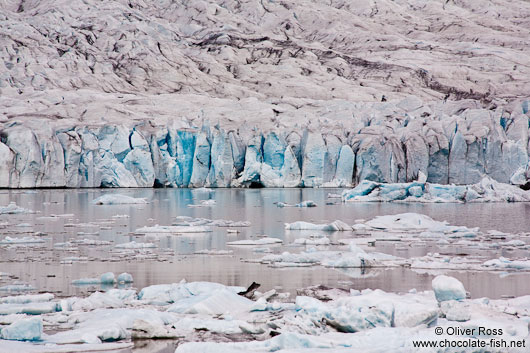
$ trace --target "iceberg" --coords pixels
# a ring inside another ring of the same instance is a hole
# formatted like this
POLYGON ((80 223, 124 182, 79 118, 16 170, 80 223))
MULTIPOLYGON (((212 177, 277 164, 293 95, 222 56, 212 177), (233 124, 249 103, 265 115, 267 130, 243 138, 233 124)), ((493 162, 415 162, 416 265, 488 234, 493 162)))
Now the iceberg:
POLYGON ((87 278, 77 279, 72 281, 72 284, 77 285, 84 285, 105 284, 114 284, 116 281, 114 273, 110 272, 108 272, 103 274, 98 278, 87 278))
POLYGON ((256 240, 247 239, 245 240, 233 241, 225 243, 228 245, 243 246, 269 245, 270 244, 279 244, 283 242, 281 239, 268 237, 264 237, 256 240))
POLYGON ((136 204, 146 204, 148 203, 145 198, 134 198, 126 195, 116 194, 105 194, 93 200, 92 203, 96 205, 113 205, 136 204))
POLYGON ((212 232, 212 229, 210 227, 202 226, 162 226, 157 225, 153 226, 147 226, 136 229, 135 233, 140 234, 153 234, 151 233, 158 234, 156 233, 165 234, 170 234, 193 233, 203 233, 212 232))
POLYGON ((145 243, 133 241, 127 243, 123 243, 115 245, 115 248, 122 249, 138 249, 153 248, 157 248, 156 244, 152 243, 145 243))
POLYGON ((342 191, 342 200, 345 202, 390 202, 397 201, 434 203, 453 202, 526 202, 530 201, 530 193, 516 186, 498 182, 489 177, 485 177, 477 183, 470 185, 444 185, 418 181, 407 183, 383 183, 366 180, 361 181, 354 189, 342 191))
POLYGON ((117 277, 116 282, 119 284, 129 283, 133 283, 133 277, 131 274, 127 273, 122 273, 117 277))
POLYGON ((36 341, 40 340, 43 333, 43 326, 41 318, 36 317, 32 318, 19 320, 5 327, 0 330, 0 337, 6 340, 29 341, 36 341))
POLYGON ((310 200, 306 200, 296 204, 289 204, 281 202, 278 202, 276 203, 277 207, 283 208, 284 207, 297 207, 301 208, 308 207, 316 207, 317 205, 315 202, 310 200))
POLYGON ((456 278, 442 275, 435 277, 432 281, 432 287, 434 291, 437 301, 442 302, 452 300, 460 301, 466 298, 466 292, 464 287, 462 283, 458 280, 456 278))
POLYGON ((32 213, 32 211, 19 206, 17 206, 15 202, 11 202, 6 206, 0 206, 0 215, 5 214, 17 214, 32 213))
POLYGON ((341 221, 337 220, 329 224, 315 224, 307 222, 301 221, 296 222, 292 223, 285 223, 285 230, 303 230, 326 231, 331 231, 329 232, 338 231, 351 231, 352 227, 341 221))
POLYGON ((2 240, 0 240, 0 244, 29 244, 44 243, 46 242, 42 238, 30 237, 15 238, 7 236, 2 240))

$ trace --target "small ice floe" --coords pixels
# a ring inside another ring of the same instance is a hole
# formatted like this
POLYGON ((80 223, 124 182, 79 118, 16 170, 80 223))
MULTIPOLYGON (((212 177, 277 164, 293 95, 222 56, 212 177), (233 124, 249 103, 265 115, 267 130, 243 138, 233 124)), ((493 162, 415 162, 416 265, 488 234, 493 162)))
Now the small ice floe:
POLYGON ((79 262, 87 262, 88 260, 88 258, 83 256, 70 256, 72 257, 67 257, 63 258, 60 260, 60 264, 71 264, 79 262))
POLYGON ((98 278, 87 278, 77 279, 72 281, 72 284, 77 285, 84 285, 105 284, 112 284, 116 283, 116 279, 114 273, 110 272, 106 272, 108 273, 104 273, 98 278))
POLYGON ((234 251, 230 250, 200 250, 195 252, 194 253, 194 254, 207 255, 232 255, 234 251))
POLYGON ((208 199, 210 200, 201 200, 199 204, 191 204, 187 206, 191 208, 204 207, 211 207, 215 205, 216 203, 216 201, 212 199, 208 199))
POLYGON ((31 303, 48 302, 54 299, 54 295, 50 293, 44 293, 40 294, 20 295, 15 296, 1 297, 0 302, 2 304, 24 304, 31 303))
POLYGON ((114 219, 129 218, 130 218, 130 216, 126 214, 118 214, 111 217, 114 219))
POLYGON ((249 239, 236 241, 227 242, 227 245, 250 246, 262 245, 275 244, 279 244, 283 242, 281 239, 268 237, 264 237, 256 240, 249 239))
POLYGON ((311 265, 321 265, 326 267, 341 268, 362 268, 386 266, 395 266, 399 263, 395 263, 399 258, 394 256, 381 253, 367 253, 363 250, 354 244, 350 244, 347 251, 318 250, 312 247, 303 252, 297 253, 284 252, 280 254, 271 254, 263 257, 258 261, 265 264, 270 264, 276 267, 297 267, 311 265))
POLYGON ((303 245, 328 245, 331 243, 330 239, 325 236, 321 237, 301 238, 295 239, 294 244, 303 245))
POLYGON ((504 257, 499 257, 501 258, 489 260, 483 263, 486 268, 497 269, 503 269, 524 270, 530 270, 530 259, 518 260, 511 260, 504 257))
POLYGON ((148 204, 147 200, 144 198, 135 198, 130 196, 119 194, 105 194, 93 200, 92 203, 96 205, 113 205, 136 204, 148 204))
POLYGON ((47 313, 52 313, 58 311, 57 302, 37 302, 33 303, 29 303, 15 304, 0 304, 0 315, 24 314, 33 315, 39 315, 47 313))
POLYGON ((71 243, 78 245, 85 246, 103 246, 110 245, 113 243, 109 241, 92 239, 84 238, 86 239, 77 239, 71 240, 71 243))
POLYGON ((176 221, 172 224, 175 226, 210 226, 215 227, 213 226, 220 227, 249 227, 252 223, 248 221, 236 221, 226 220, 220 219, 214 220, 203 218, 196 218, 185 216, 177 216, 176 221))
POLYGON ((317 207, 317 205, 314 201, 308 200, 307 201, 303 201, 299 203, 295 204, 290 204, 282 202, 278 202, 276 203, 277 207, 281 208, 288 207, 296 207, 300 208, 313 207, 317 207))
POLYGON ((327 198, 341 198, 342 196, 341 194, 329 193, 327 194, 327 198))
POLYGON ((11 202, 6 206, 0 206, 0 215, 5 214, 18 214, 33 213, 33 211, 24 208, 19 206, 17 206, 15 202, 11 202))
POLYGON ((122 249, 139 249, 152 248, 156 248, 156 244, 152 243, 145 243, 133 241, 125 243, 123 243, 115 245, 115 248, 122 249))
POLYGON ((52 214, 49 216, 54 217, 66 218, 70 218, 74 217, 74 214, 70 213, 66 214, 52 214))
POLYGON ((15 292, 32 291, 36 289, 36 288, 31 285, 24 283, 16 283, 12 284, 3 286, 0 287, 0 292, 15 292))
POLYGON ((44 242, 46 241, 41 238, 34 237, 28 236, 29 237, 16 238, 7 236, 2 240, 0 240, 0 244, 29 244, 42 243, 46 243, 44 242))
POLYGON ((136 229, 135 233, 139 234, 154 233, 180 234, 181 233, 199 233, 212 232, 211 228, 204 226, 162 226, 158 225, 152 226, 147 226, 136 229))
POLYGON ((292 223, 285 223, 285 230, 303 230, 326 231, 351 231, 352 227, 345 223, 339 220, 337 220, 329 224, 315 224, 307 222, 301 221, 296 222, 292 223))
POLYGON ((214 191, 213 189, 204 187, 202 187, 198 188, 192 189, 192 192, 197 193, 209 193, 214 191))

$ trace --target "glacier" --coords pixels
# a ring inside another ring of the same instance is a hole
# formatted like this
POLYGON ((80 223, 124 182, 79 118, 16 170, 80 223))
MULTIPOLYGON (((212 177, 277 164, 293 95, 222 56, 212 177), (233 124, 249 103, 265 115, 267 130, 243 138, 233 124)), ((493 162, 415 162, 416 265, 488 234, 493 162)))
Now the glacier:
MULTIPOLYGON (((6 151, 0 175, 0 187, 10 188, 59 187, 211 187, 357 187, 360 196, 367 196, 377 183, 393 184, 410 183, 405 189, 379 185, 379 196, 383 199, 421 198, 425 190, 425 182, 429 183, 432 198, 445 198, 450 191, 458 200, 463 192, 467 199, 480 197, 461 188, 448 189, 434 185, 467 185, 480 183, 483 179, 524 187, 530 178, 529 163, 529 114, 520 107, 509 114, 503 109, 489 110, 474 107, 468 102, 418 102, 423 109, 432 113, 426 115, 401 109, 403 101, 373 103, 343 103, 342 109, 352 112, 352 119, 331 122, 327 128, 323 119, 304 127, 294 124, 276 128, 262 125, 234 127, 221 123, 212 127, 209 122, 172 121, 147 128, 144 123, 102 123, 88 126, 78 123, 70 127, 53 124, 42 128, 28 122, 15 122, 0 125, 0 149, 6 151)), ((13 205, 3 212, 16 212, 13 205)))

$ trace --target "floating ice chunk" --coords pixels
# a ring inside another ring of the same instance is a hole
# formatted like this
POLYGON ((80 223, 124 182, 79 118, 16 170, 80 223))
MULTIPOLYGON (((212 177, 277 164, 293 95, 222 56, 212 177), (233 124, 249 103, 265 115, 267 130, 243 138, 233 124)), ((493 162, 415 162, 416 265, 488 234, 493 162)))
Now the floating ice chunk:
POLYGON ((19 314, 39 315, 46 313, 51 313, 57 311, 57 302, 34 302, 36 303, 29 302, 31 303, 17 304, 0 304, 0 315, 19 314))
POLYGON ((297 204, 289 204, 281 202, 278 202, 276 205, 281 208, 286 207, 297 207, 301 208, 308 207, 316 207, 317 205, 314 201, 308 200, 307 201, 303 201, 297 204))
POLYGON ((411 202, 523 202, 530 201, 530 193, 521 189, 516 186, 498 182, 488 177, 484 177, 480 182, 470 185, 447 185, 428 183, 421 181, 417 181, 409 183, 391 183, 387 184, 365 180, 361 181, 354 189, 342 191, 342 201, 399 201, 403 200, 411 202))
POLYGON ((526 243, 521 240, 515 239, 517 240, 506 241, 508 242, 503 242, 499 243, 499 245, 504 246, 510 246, 517 247, 521 247, 526 245, 526 243))
POLYGON ((116 281, 114 273, 110 272, 109 272, 102 274, 100 277, 100 282, 103 284, 112 284, 116 282, 116 281))
POLYGON ((105 194, 93 200, 92 203, 96 205, 112 205, 135 204, 148 204, 147 200, 144 198, 134 198, 130 196, 119 194, 105 194))
POLYGON ((172 224, 175 226, 206 226, 229 227, 249 227, 252 223, 248 221, 236 221, 220 219, 213 220, 204 218, 195 218, 184 216, 178 216, 175 223, 172 224))
POLYGON ((227 242, 227 245, 246 245, 244 246, 250 245, 254 246, 257 245, 278 244, 284 242, 280 239, 276 238, 265 237, 260 239, 255 240, 251 240, 251 239, 235 241, 227 242))
POLYGON ((384 301, 362 300, 366 299, 359 296, 355 297, 340 298, 329 305, 326 304, 314 298, 299 296, 296 299, 297 309, 306 315, 313 317, 319 321, 323 320, 329 325, 341 332, 356 332, 374 328, 375 327, 391 327, 394 316, 394 304, 384 301))
POLYGON ((28 341, 35 341, 40 340, 43 332, 43 328, 42 319, 38 317, 32 318, 19 320, 13 323, 8 326, 1 329, 0 333, 0 337, 7 340, 28 341))
POLYGON ((202 187, 198 188, 192 189, 192 192, 199 193, 209 193, 214 191, 213 189, 204 187, 202 187))
MULTIPOLYGON (((113 244, 109 241, 92 239, 90 239, 84 238, 86 239, 73 240, 70 242, 77 245, 94 246, 101 246, 113 244)), ((56 244, 54 246, 58 244, 56 242, 56 244)))
POLYGON ((15 202, 11 202, 6 206, 0 206, 0 215, 3 214, 17 214, 32 213, 32 211, 19 206, 17 206, 15 202))
POLYGON ((447 300, 449 301, 444 301, 440 303, 440 308, 443 314, 447 320, 451 321, 455 321, 462 322, 467 321, 471 319, 471 313, 469 305, 466 303, 454 300, 447 300))
POLYGON ((141 233, 139 234, 148 233, 169 233, 173 234, 188 233, 199 233, 212 232, 211 228, 203 226, 162 226, 156 225, 151 227, 147 226, 136 229, 135 233, 141 233))
POLYGON ((41 243, 45 243, 45 240, 41 239, 42 238, 31 237, 31 236, 19 238, 14 238, 7 236, 2 240, 1 239, 0 244, 30 244, 41 243))
POLYGON ((435 277, 432 281, 432 286, 437 300, 440 302, 451 300, 455 300, 459 301, 466 298, 466 292, 464 287, 462 283, 458 280, 456 278, 442 275, 435 277))
POLYGON ((19 283, 15 284, 7 285, 0 287, 0 291, 9 292, 10 292, 31 291, 37 289, 31 285, 23 283, 19 283))
POLYGON ((133 281, 133 277, 131 274, 127 273, 121 273, 117 278, 117 283, 132 283, 133 281))
POLYGON ((305 238, 301 238, 295 239, 294 243, 296 244, 307 245, 329 245, 330 243, 330 239, 326 237, 323 237, 319 238, 311 239, 305 238))
POLYGON ((178 300, 167 309, 168 312, 184 313, 189 314, 198 314, 217 315, 227 313, 244 312, 249 311, 254 302, 226 288, 221 288, 207 294, 204 294, 178 300))
POLYGON ((405 213, 393 215, 378 216, 364 224, 368 226, 377 229, 390 229, 405 230, 416 229, 414 230, 433 229, 443 231, 447 229, 447 222, 442 222, 436 221, 426 215, 415 213, 405 213))
POLYGON ((98 292, 94 292, 89 297, 80 299, 76 297, 70 304, 69 310, 76 311, 81 310, 85 311, 94 310, 100 308, 119 308, 124 306, 123 300, 121 300, 114 292, 113 294, 98 292))
POLYGON ((72 281, 72 284, 77 285, 83 285, 104 284, 114 284, 115 282, 115 277, 114 273, 110 272, 108 272, 103 274, 98 278, 87 278, 77 279, 72 281))
POLYGON ((193 208, 200 207, 210 207, 215 205, 216 204, 216 200, 210 199, 208 200, 201 200, 199 204, 191 204, 187 206, 193 208))
POLYGON ((181 283, 154 285, 143 288, 138 295, 138 299, 153 304, 165 305, 166 304, 174 303, 184 298, 188 298, 194 296, 201 296, 209 294, 217 290, 224 289, 225 288, 237 293, 246 289, 242 287, 228 287, 218 283, 206 282, 189 282, 191 283, 181 282, 181 283))
POLYGON ((80 278, 82 279, 77 279, 72 281, 72 284, 75 285, 85 285, 100 284, 101 282, 100 278, 80 278))
POLYGON ((168 330, 165 326, 161 325, 157 325, 151 322, 140 319, 134 321, 132 329, 132 338, 138 339, 169 338, 176 338, 180 335, 174 330, 168 330))
POLYGON ((115 248, 124 249, 137 249, 152 248, 156 248, 156 244, 152 243, 144 243, 140 242, 133 241, 125 243, 115 245, 115 248))
POLYGON ((54 299, 54 295, 50 293, 42 293, 44 294, 27 295, 11 296, 0 298, 0 303, 5 304, 22 304, 31 303, 46 302, 50 301, 54 299))
POLYGON ((206 255, 232 255, 234 251, 230 250, 198 250, 200 251, 196 251, 195 254, 206 255))
POLYGON ((526 269, 530 269, 530 260, 511 260, 504 257, 500 257, 499 259, 495 259, 489 260, 483 263, 483 266, 492 268, 505 269, 517 269, 521 270, 526 269))
MULTIPOLYGON (((126 300, 137 299, 136 290, 132 289, 118 289, 115 288, 108 290, 105 294, 120 300, 124 301, 126 300)), ((132 275, 131 278, 132 280, 132 275)))
POLYGON ((285 230, 305 230, 328 231, 348 231, 352 230, 352 227, 345 223, 339 220, 337 220, 329 224, 315 224, 307 222, 301 221, 296 222, 292 223, 285 223, 285 230))
POLYGON ((112 218, 116 218, 114 219, 121 218, 130 218, 130 216, 125 214, 120 214, 112 216, 112 218))

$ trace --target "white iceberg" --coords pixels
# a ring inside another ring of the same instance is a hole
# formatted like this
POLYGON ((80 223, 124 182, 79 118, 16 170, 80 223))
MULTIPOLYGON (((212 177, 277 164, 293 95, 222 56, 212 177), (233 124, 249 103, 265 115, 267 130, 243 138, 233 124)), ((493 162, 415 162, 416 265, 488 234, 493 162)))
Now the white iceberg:
POLYGON ((105 194, 93 200, 92 203, 96 205, 114 205, 137 204, 148 204, 147 200, 144 198, 135 198, 130 196, 119 194, 105 194))
POLYGON ((437 300, 440 302, 451 300, 461 301, 466 298, 466 292, 464 287, 462 283, 458 280, 456 278, 442 275, 435 277, 432 281, 432 286, 437 300))
POLYGON ((235 241, 228 242, 225 244, 230 245, 247 246, 247 245, 251 246, 262 245, 275 244, 279 244, 283 242, 281 239, 268 237, 265 237, 255 240, 250 239, 235 241))
POLYGON ((303 221, 300 221, 292 223, 285 223, 285 230, 303 230, 326 231, 351 231, 352 227, 345 223, 339 220, 337 220, 329 224, 315 224, 303 221))
POLYGON ((31 341, 36 341, 40 340, 43 332, 43 328, 42 319, 38 317, 32 318, 19 320, 5 327, 0 330, 0 337, 6 340, 31 341))
POLYGON ((162 226, 156 225, 154 226, 147 226, 136 229, 135 233, 141 234, 152 233, 164 233, 171 234, 192 233, 203 233, 212 232, 212 229, 210 227, 202 226, 162 226))

